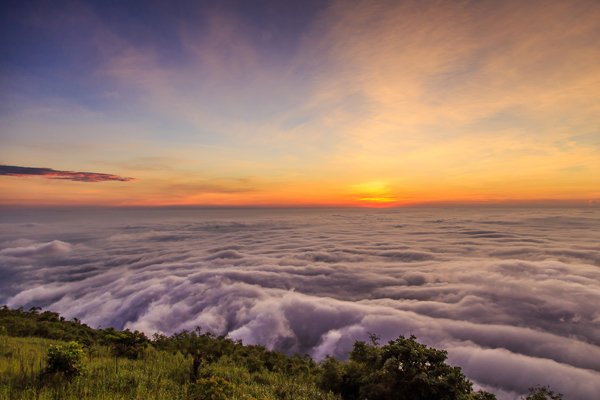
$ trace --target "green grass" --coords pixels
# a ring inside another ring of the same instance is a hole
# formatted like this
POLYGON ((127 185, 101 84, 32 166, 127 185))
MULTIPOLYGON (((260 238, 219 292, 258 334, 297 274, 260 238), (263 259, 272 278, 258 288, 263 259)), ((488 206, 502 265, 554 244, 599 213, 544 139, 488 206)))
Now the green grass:
MULTIPOLYGON (((1 306, 0 311, 0 399, 94 399, 281 400, 361 400, 365 399, 496 400, 496 395, 480 390, 474 393, 472 385, 459 367, 446 364, 447 352, 429 347, 416 341, 416 337, 406 338, 402 336, 383 345, 379 345, 379 335, 369 334, 370 342, 355 341, 347 362, 330 357, 317 364, 308 354, 291 356, 256 345, 245 345, 224 335, 218 336, 197 327, 192 331, 183 330, 168 336, 156 333, 151 340, 138 331, 92 328, 75 318, 68 320, 56 313, 33 307, 28 311, 1 306)), ((563 397, 546 387, 530 387, 530 395, 524 399, 559 400, 563 397)))
MULTIPOLYGON (((0 399, 78 399, 162 399, 175 400, 188 398, 188 388, 191 383, 192 357, 185 357, 179 352, 175 353, 148 348, 143 359, 133 360, 112 357, 108 347, 96 345, 85 350, 84 373, 70 380, 60 375, 49 376, 42 374, 49 345, 63 345, 67 343, 54 340, 31 337, 24 338, 0 336, 0 399)), ((201 364, 199 371, 199 377, 221 377, 236 386, 230 400, 247 399, 285 399, 338 400, 338 396, 325 393, 318 389, 313 379, 305 375, 288 375, 282 372, 265 371, 250 373, 243 364, 233 362, 226 355, 213 364, 201 364)))

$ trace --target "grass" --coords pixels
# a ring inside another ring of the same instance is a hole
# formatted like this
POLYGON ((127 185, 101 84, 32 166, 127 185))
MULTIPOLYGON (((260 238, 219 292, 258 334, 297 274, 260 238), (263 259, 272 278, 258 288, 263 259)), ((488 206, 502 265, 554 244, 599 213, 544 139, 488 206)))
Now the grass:
MULTIPOLYGON (((61 375, 48 376, 43 374, 47 352, 50 345, 65 345, 66 343, 54 340, 31 337, 24 338, 0 336, 0 400, 25 399, 63 399, 67 400, 96 399, 138 399, 175 400, 188 398, 188 389, 191 383, 192 357, 185 357, 179 352, 175 353, 148 348, 143 359, 133 360, 112 357, 108 347, 96 345, 86 349, 83 375, 68 379, 61 375)), ((229 400, 271 399, 293 400, 297 399, 324 400, 339 400, 338 396, 320 391, 311 377, 304 375, 288 375, 282 372, 271 372, 267 370, 251 373, 243 364, 233 362, 226 355, 213 364, 201 364, 199 371, 200 378, 213 376, 223 378, 235 386, 229 400)))

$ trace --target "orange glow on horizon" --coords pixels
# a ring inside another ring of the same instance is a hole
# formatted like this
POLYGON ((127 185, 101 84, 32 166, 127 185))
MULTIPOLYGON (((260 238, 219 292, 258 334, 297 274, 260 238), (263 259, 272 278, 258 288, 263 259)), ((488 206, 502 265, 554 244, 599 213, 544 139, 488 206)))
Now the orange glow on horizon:
MULTIPOLYGON (((65 52, 60 61, 41 76, 39 60, 25 66, 15 61, 7 64, 6 81, 15 82, 2 98, 10 106, 0 117, 1 151, 0 181, 0 206, 23 207, 68 206, 285 206, 396 207, 411 205, 458 204, 485 205, 544 204, 595 206, 600 200, 600 33, 600 3, 588 0, 575 3, 551 0, 458 3, 428 1, 374 2, 359 0, 351 3, 333 0, 281 38, 266 38, 261 25, 245 16, 202 10, 202 30, 191 24, 163 27, 173 44, 151 39, 141 46, 138 35, 119 31, 90 8, 56 10, 59 20, 21 28, 37 32, 29 44, 39 46, 34 38, 47 36, 48 48, 65 52), (84 59, 80 48, 87 48, 95 62, 84 59), (85 33, 65 42, 78 29, 85 33)), ((49 62, 57 56, 49 50, 49 62)))
POLYGON ((32 178, 27 179, 0 177, 0 190, 7 194, 16 182, 20 187, 18 201, 1 197, 0 206, 21 207, 57 207, 80 206, 121 207, 154 207, 177 206, 193 207, 210 206, 237 207, 368 207, 376 208, 437 205, 444 206, 460 205, 481 206, 491 205, 502 206, 520 205, 593 206, 600 206, 600 193, 593 196, 563 194, 559 196, 541 196, 531 192, 529 196, 509 195, 466 195, 459 190, 445 190, 442 196, 436 189, 421 190, 403 187, 403 196, 399 196, 390 189, 378 183, 357 184, 340 187, 324 184, 320 186, 310 183, 299 185, 288 184, 284 191, 271 190, 267 187, 256 189, 243 193, 224 193, 178 194, 177 198, 169 197, 168 188, 162 190, 141 180, 128 183, 114 182, 93 183, 75 182, 55 182, 32 178), (44 201, 40 201, 39 193, 45 193, 44 201))

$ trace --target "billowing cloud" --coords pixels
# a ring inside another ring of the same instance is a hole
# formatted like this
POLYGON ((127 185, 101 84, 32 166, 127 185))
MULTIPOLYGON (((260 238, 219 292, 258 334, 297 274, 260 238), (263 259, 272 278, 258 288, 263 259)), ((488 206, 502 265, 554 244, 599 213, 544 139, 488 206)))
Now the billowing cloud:
POLYGON ((84 172, 64 171, 56 170, 48 168, 22 167, 16 166, 0 165, 0 175, 20 177, 42 176, 48 179, 54 179, 69 180, 81 182, 93 182, 116 181, 121 181, 125 182, 135 180, 135 178, 126 177, 122 177, 118 175, 99 173, 84 172))
POLYGON ((36 244, 24 247, 14 247, 0 250, 0 256, 25 257, 36 256, 57 255, 69 252, 71 247, 70 244, 57 240, 42 244, 36 244))
POLYGON ((575 400, 592 399, 600 390, 600 285, 598 234, 600 213, 590 208, 565 210, 463 210, 459 209, 419 210, 170 210, 157 211, 123 210, 71 213, 27 213, 27 217, 4 217, 0 226, 0 302, 14 306, 41 306, 96 326, 139 329, 149 334, 157 332, 171 333, 201 325, 204 329, 290 353, 308 353, 320 360, 328 353, 344 359, 354 340, 365 340, 368 332, 379 333, 384 341, 412 333, 426 344, 448 350, 450 363, 461 366, 476 386, 500 394, 504 400, 516 399, 534 384, 547 385, 575 400))

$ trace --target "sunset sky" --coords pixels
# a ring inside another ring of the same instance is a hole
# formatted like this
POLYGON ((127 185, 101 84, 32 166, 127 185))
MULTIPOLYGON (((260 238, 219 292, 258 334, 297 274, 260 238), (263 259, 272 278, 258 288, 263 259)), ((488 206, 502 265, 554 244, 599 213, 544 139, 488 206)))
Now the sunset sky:
POLYGON ((600 1, 587 1, 138 1, 8 1, 0 4, 0 205, 5 207, 214 205, 247 206, 395 206, 424 204, 571 205, 600 206, 600 1))

